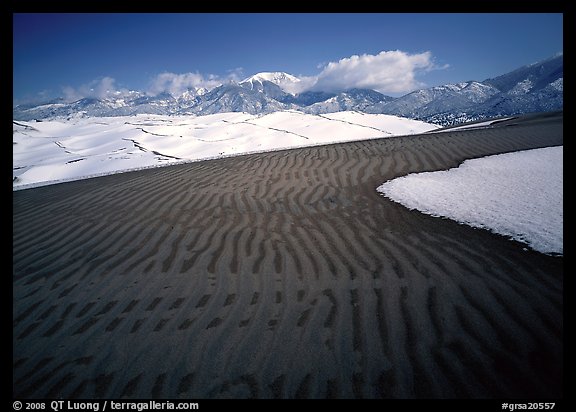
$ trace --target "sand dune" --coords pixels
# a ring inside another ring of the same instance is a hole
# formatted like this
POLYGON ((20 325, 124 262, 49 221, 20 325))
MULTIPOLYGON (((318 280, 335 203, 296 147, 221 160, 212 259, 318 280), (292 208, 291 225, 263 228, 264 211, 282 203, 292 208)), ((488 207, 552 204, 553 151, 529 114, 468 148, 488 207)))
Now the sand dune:
POLYGON ((13 395, 17 398, 489 398, 554 398, 562 396, 563 258, 542 255, 497 235, 406 209, 375 192, 380 183, 406 173, 446 169, 472 157, 563 144, 562 116, 548 116, 506 120, 492 128, 380 139, 243 156, 127 173, 13 192, 13 395))

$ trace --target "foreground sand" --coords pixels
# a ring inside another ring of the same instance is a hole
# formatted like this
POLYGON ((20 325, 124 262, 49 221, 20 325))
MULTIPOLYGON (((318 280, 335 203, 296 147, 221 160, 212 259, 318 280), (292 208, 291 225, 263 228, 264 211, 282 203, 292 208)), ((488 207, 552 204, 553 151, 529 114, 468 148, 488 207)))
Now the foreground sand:
POLYGON ((451 168, 468 158, 563 144, 562 116, 548 116, 506 121, 493 128, 364 141, 230 158, 115 175, 13 192, 13 395, 18 398, 307 398, 464 398, 562 397, 562 291, 563 259, 525 250, 522 245, 491 233, 408 210, 377 194, 376 187, 384 181, 407 173, 451 168))

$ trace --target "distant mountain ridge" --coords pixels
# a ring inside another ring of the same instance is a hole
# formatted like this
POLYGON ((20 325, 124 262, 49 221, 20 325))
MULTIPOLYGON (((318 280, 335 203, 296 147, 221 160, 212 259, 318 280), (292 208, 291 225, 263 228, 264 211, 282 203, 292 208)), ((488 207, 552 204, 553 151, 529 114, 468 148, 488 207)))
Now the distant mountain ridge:
POLYGON ((302 88, 301 79, 284 72, 262 72, 238 82, 230 82, 211 89, 189 89, 178 97, 166 92, 153 96, 134 91, 116 97, 102 98, 84 98, 74 102, 66 102, 62 99, 57 99, 37 105, 18 105, 13 110, 13 120, 37 120, 57 118, 119 116, 143 114, 184 115, 188 114, 203 115, 227 112, 245 112, 251 114, 263 114, 284 110, 296 110, 311 114, 322 114, 341 111, 355 111, 367 113, 380 113, 406 117, 442 125, 450 125, 473 120, 533 112, 561 110, 563 106, 563 54, 539 62, 521 67, 513 71, 491 79, 450 84, 417 90, 398 98, 390 97, 371 89, 352 89, 339 92, 310 91, 296 92, 302 88))

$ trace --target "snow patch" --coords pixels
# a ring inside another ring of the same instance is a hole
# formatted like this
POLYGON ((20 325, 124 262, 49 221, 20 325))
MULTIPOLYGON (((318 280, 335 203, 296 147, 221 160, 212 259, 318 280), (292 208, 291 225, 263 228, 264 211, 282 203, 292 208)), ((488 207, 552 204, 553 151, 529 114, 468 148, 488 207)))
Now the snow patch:
POLYGON ((508 94, 511 95, 523 95, 529 93, 533 86, 532 80, 526 79, 513 86, 515 87, 509 91, 508 94))
POLYGON ((559 78, 555 81, 551 83, 550 82, 550 86, 554 88, 556 90, 562 92, 563 90, 563 77, 562 77, 560 78, 559 78))
POLYGON ((387 182, 376 189, 385 196, 405 206, 435 216, 443 216, 474 227, 485 228, 527 244, 533 249, 546 254, 563 254, 563 146, 559 146, 498 155, 464 161, 458 168, 442 171, 411 174, 387 182))

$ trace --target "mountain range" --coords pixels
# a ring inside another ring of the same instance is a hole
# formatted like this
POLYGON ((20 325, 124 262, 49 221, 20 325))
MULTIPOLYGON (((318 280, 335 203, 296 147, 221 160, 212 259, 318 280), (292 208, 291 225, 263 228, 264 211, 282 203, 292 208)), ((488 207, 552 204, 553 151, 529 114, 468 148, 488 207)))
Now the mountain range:
POLYGON ((283 72, 259 73, 242 81, 223 84, 211 89, 189 89, 177 97, 165 92, 152 96, 143 92, 133 91, 112 97, 100 98, 89 97, 72 102, 59 98, 39 104, 23 104, 13 108, 13 119, 25 121, 57 118, 119 116, 142 114, 182 115, 188 114, 203 115, 230 112, 243 112, 251 114, 263 114, 285 110, 295 110, 311 114, 321 114, 344 111, 388 114, 420 120, 445 126, 473 120, 535 112, 563 110, 563 55, 561 54, 540 62, 521 67, 513 71, 491 79, 450 84, 417 90, 400 97, 391 97, 370 89, 353 89, 336 92, 310 90, 297 93, 303 79, 283 72))

